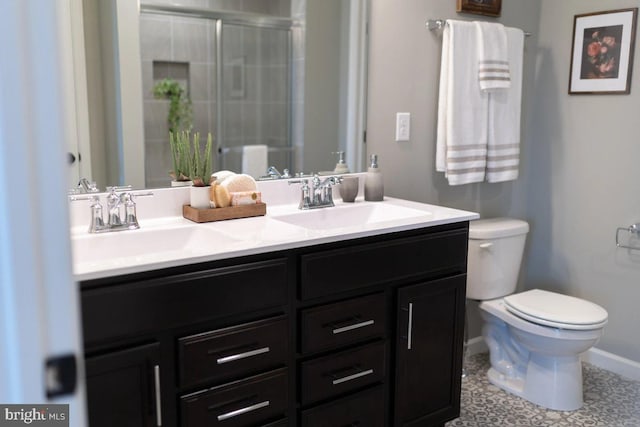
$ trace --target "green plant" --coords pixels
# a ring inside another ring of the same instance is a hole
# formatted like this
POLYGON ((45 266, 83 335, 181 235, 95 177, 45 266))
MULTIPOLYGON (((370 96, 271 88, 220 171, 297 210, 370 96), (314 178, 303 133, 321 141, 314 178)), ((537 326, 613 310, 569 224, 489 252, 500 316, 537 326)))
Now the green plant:
POLYGON ((170 173, 170 176, 176 181, 190 181, 190 163, 192 155, 190 139, 190 135, 188 131, 181 131, 176 133, 170 132, 169 135, 169 139, 172 157, 173 169, 170 173))
POLYGON ((212 140, 211 132, 208 134, 207 141, 203 152, 201 149, 200 138, 200 133, 195 133, 193 137, 193 153, 191 157, 190 177, 194 186, 200 187, 210 185, 212 170, 212 160, 211 156, 212 140))
POLYGON ((154 96, 157 98, 168 99, 170 103, 169 108, 168 119, 169 131, 175 133, 181 131, 186 131, 191 130, 192 124, 192 113, 191 102, 182 86, 176 81, 169 78, 165 78, 156 84, 153 89, 154 96))

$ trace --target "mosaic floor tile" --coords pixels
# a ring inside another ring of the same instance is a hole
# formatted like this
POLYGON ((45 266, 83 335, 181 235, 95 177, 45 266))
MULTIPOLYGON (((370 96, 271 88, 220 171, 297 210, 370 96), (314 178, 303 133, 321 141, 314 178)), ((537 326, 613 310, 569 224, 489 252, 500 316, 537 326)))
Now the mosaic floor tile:
POLYGON ((463 380, 462 391, 461 416, 445 425, 447 427, 524 427, 528 426, 545 427, 640 427, 640 382, 629 380, 610 372, 585 363, 583 367, 584 406, 579 410, 567 412, 546 409, 504 391, 489 383, 486 374, 489 367, 488 353, 482 353, 468 357, 465 364, 467 375, 463 380))

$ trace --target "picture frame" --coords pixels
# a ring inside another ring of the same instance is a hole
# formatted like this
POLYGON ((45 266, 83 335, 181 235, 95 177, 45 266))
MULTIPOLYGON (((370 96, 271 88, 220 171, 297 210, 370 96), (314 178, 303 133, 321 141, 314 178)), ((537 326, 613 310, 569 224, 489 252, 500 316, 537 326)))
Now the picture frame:
POLYGON ((575 15, 574 20, 573 39, 570 62, 569 94, 630 94, 638 8, 623 9, 575 15))
POLYGON ((499 17, 501 13, 501 0, 457 0, 457 13, 466 13, 483 15, 488 16, 499 17))

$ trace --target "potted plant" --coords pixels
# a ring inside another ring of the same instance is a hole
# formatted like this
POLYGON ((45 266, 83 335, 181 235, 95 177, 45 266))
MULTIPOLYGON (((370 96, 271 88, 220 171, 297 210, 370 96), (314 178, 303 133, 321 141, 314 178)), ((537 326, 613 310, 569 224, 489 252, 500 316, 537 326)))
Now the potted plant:
POLYGON ((191 185, 190 174, 190 163, 192 154, 189 131, 180 131, 175 133, 169 131, 169 139, 171 151, 173 170, 169 172, 172 179, 171 186, 186 186, 191 185))
POLYGON ((194 133, 193 140, 192 153, 190 157, 190 177, 193 184, 191 188, 191 207, 198 209, 211 208, 210 195, 210 189, 212 170, 212 160, 211 156, 212 142, 212 137, 209 132, 204 150, 202 150, 200 142, 200 137, 199 133, 194 133))
POLYGON ((165 78, 156 84, 153 89, 154 97, 162 99, 167 99, 169 102, 169 110, 167 119, 169 134, 169 140, 172 157, 173 170, 169 173, 172 178, 171 186, 185 186, 192 185, 188 175, 190 173, 188 164, 191 153, 189 137, 188 133, 191 129, 192 125, 192 113, 191 102, 182 86, 175 80, 169 78, 165 78))
POLYGON ((154 97, 169 100, 169 107, 168 120, 169 132, 176 133, 180 131, 190 131, 192 126, 192 113, 191 102, 182 86, 176 81, 169 78, 165 78, 156 84, 153 89, 154 97))

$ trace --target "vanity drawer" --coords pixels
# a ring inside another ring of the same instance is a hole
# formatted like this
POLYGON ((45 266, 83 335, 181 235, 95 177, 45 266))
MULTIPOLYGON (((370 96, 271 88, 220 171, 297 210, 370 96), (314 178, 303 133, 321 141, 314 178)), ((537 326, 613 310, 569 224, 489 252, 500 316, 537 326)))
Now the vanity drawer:
POLYGON ((273 421, 285 416, 287 411, 288 395, 287 391, 288 381, 285 368, 279 370, 242 380, 204 391, 185 396, 180 399, 182 427, 205 427, 215 426, 236 427, 268 425, 273 421))
POLYGON ((301 255, 301 284, 300 294, 302 299, 310 299, 370 286, 409 280, 417 278, 426 279, 446 274, 466 273, 466 262, 468 234, 466 228, 390 240, 385 242, 364 244, 301 255))
POLYGON ((379 342, 308 361, 302 363, 300 371, 301 381, 301 403, 305 405, 381 381, 385 375, 385 356, 386 350, 384 342, 379 342))
POLYGON ((81 294, 84 340, 89 345, 107 340, 129 337, 221 317, 284 305, 287 300, 287 259, 275 259, 268 261, 241 264, 234 266, 211 269, 198 272, 167 276, 99 288, 83 290, 81 294))
POLYGON ((370 338, 384 335, 386 320, 386 302, 384 293, 374 295, 368 296, 303 310, 301 314, 301 347, 302 353, 310 353, 325 349, 332 348, 370 338))
POLYGON ((385 411, 384 390, 381 385, 373 389, 367 390, 357 394, 346 397, 330 403, 306 410, 301 412, 301 427, 350 426, 375 427, 385 427, 385 411))
POLYGON ((244 376, 279 367, 285 365, 288 352, 288 335, 287 320, 284 316, 263 320, 203 333, 178 339, 179 359, 180 385, 185 387, 211 380, 226 380, 240 376, 244 376))

